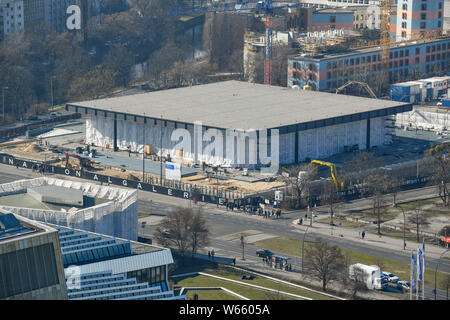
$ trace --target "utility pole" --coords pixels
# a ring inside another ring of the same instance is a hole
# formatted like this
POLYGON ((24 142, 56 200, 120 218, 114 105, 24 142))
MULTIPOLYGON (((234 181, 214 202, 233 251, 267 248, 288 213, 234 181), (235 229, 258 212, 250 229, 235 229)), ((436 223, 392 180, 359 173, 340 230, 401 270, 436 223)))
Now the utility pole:
MULTIPOLYGON (((435 271, 434 288, 434 300, 438 299, 437 298, 437 289, 436 285, 437 279, 437 272, 439 264, 441 259, 446 253, 450 251, 450 249, 445 250, 440 256, 436 265, 435 271)), ((448 292, 447 290, 447 294, 448 296, 448 292)))
POLYGON ((5 120, 5 93, 4 91, 10 88, 6 87, 3 87, 2 90, 3 107, 2 118, 3 123, 5 120))
POLYGON ((309 226, 308 226, 305 231, 303 238, 302 245, 302 255, 301 270, 302 276, 303 274, 304 258, 304 245, 307 231, 308 231, 309 226))
POLYGON ((163 172, 162 165, 162 139, 163 121, 163 117, 161 114, 161 120, 160 137, 160 185, 162 185, 162 170, 163 172))
POLYGON ((245 260, 244 251, 245 246, 244 237, 242 234, 240 238, 242 249, 242 260, 246 261, 245 260))
POLYGON ((401 206, 397 205, 395 206, 398 207, 401 209, 404 219, 403 230, 403 250, 406 250, 406 219, 404 210, 401 206))
POLYGON ((143 162, 142 167, 142 180, 145 184, 145 164, 146 142, 145 137, 146 131, 145 133, 146 122, 145 113, 144 111, 144 115, 143 132, 143 154, 142 158, 143 162))

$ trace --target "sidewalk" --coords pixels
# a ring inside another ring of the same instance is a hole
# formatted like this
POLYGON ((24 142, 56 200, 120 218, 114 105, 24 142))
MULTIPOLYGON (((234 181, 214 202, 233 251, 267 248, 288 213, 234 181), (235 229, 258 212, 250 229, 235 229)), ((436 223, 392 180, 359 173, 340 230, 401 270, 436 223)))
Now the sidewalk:
MULTIPOLYGON (((366 232, 364 240, 359 236, 359 229, 352 229, 335 226, 331 226, 327 224, 315 222, 313 226, 305 225, 297 225, 298 220, 294 220, 290 224, 296 229, 305 231, 309 226, 308 233, 312 232, 345 239, 370 245, 405 253, 405 255, 409 255, 412 250, 416 251, 418 247, 423 245, 415 242, 406 241, 406 250, 403 250, 403 239, 399 239, 386 236, 379 236, 366 232)), ((447 250, 446 248, 428 244, 426 244, 426 253, 428 257, 438 259, 443 252, 447 250)))

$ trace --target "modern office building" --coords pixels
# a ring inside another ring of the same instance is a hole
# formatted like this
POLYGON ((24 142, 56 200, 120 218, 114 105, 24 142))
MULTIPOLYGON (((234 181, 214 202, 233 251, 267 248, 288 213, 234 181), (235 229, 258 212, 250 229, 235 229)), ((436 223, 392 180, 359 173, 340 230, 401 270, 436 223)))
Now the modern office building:
POLYGON ((66 284, 58 233, 55 228, 8 212, 0 209, 0 299, 15 300, 63 300, 67 298, 66 284))
MULTIPOLYGON (((383 71, 379 47, 368 47, 358 49, 320 54, 303 54, 291 57, 288 61, 288 86, 299 86, 310 85, 314 90, 327 91, 333 91, 350 80, 358 80, 373 84, 378 80, 383 71)), ((442 75, 449 71, 450 37, 445 37, 432 40, 419 40, 406 43, 390 45, 390 60, 385 78, 379 80, 391 83, 407 80, 411 80, 431 76, 442 75)))
POLYGON ((174 262, 170 249, 163 248, 151 245, 76 229, 52 226, 57 229, 62 252, 62 259, 65 269, 65 275, 69 300, 185 300, 185 296, 176 296, 169 286, 168 277, 168 267, 174 262))

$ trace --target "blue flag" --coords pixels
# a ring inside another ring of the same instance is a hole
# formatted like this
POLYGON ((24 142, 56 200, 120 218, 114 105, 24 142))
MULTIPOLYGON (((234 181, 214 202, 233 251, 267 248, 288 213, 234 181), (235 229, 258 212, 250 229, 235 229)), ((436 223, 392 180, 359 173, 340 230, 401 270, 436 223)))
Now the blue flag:
POLYGON ((413 251, 412 250, 411 259, 411 288, 414 288, 415 286, 415 272, 416 258, 413 251))
POLYGON ((420 248, 418 248, 417 260, 418 264, 417 275, 417 279, 418 281, 422 281, 423 277, 423 270, 422 252, 420 248))

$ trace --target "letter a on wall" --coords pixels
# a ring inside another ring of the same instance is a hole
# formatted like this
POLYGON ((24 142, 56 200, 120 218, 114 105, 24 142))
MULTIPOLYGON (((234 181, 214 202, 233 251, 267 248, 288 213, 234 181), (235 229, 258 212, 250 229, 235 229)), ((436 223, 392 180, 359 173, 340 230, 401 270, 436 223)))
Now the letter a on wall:
POLYGON ((70 5, 67 9, 66 13, 71 15, 67 18, 66 23, 66 25, 68 30, 80 30, 81 28, 81 11, 79 6, 75 5, 70 5))

